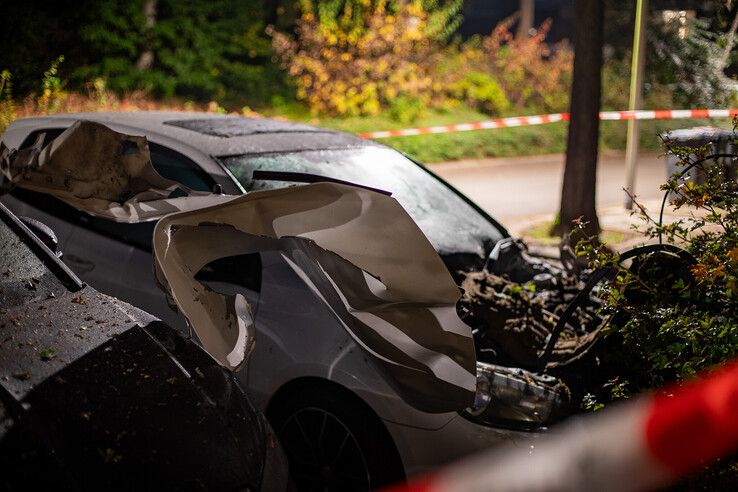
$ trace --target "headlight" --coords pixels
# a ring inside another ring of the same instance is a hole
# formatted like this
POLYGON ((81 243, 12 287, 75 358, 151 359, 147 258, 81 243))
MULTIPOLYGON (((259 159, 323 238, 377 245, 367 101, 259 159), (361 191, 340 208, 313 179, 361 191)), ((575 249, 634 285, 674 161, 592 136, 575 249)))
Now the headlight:
POLYGON ((522 430, 533 430, 541 428, 554 421, 561 415, 568 402, 568 395, 564 388, 557 387, 557 379, 550 376, 537 374, 517 368, 512 368, 477 362, 477 387, 474 406, 465 412, 466 417, 483 424, 522 430))

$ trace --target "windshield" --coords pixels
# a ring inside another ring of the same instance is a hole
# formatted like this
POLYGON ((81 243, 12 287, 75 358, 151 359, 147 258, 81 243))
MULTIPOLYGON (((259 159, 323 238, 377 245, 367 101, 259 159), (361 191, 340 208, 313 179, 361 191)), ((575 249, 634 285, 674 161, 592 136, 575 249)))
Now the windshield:
POLYGON ((481 257, 486 256, 493 244, 503 237, 498 229, 471 206, 440 181, 401 154, 393 150, 379 147, 362 147, 349 149, 304 151, 223 157, 221 161, 247 191, 280 188, 296 184, 280 181, 252 180, 254 170, 298 172, 321 175, 391 192, 425 234, 441 256, 456 253, 474 253, 481 257))

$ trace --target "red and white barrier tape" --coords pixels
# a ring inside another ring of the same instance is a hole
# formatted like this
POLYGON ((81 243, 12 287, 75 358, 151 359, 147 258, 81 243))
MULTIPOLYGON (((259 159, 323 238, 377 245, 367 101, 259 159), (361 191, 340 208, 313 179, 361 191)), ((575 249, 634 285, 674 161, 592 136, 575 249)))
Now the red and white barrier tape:
MULTIPOLYGON (((427 127, 362 133, 358 134, 359 138, 376 139, 403 136, 448 133, 498 128, 537 125, 569 120, 569 113, 556 113, 554 114, 503 118, 471 123, 427 127)), ((649 110, 627 111, 600 111, 600 120, 628 120, 632 119, 643 120, 666 119, 705 118, 728 118, 738 115, 738 109, 696 109, 692 110, 649 110)))
POLYGON ((528 448, 514 447, 490 451, 401 486, 388 489, 384 492, 467 492, 489 490, 501 492, 524 491, 643 491, 663 487, 690 473, 707 465, 738 448, 738 363, 734 362, 725 368, 682 387, 673 387, 566 425, 528 448))

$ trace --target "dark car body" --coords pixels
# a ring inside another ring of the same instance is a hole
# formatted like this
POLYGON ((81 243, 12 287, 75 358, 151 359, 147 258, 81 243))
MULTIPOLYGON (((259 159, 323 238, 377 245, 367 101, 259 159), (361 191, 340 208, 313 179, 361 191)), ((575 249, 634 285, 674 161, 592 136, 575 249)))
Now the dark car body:
POLYGON ((0 204, 0 464, 0 490, 274 490, 285 486, 287 474, 280 450, 264 417, 252 407, 233 376, 215 363, 200 347, 151 315, 85 285, 13 214, 0 204))

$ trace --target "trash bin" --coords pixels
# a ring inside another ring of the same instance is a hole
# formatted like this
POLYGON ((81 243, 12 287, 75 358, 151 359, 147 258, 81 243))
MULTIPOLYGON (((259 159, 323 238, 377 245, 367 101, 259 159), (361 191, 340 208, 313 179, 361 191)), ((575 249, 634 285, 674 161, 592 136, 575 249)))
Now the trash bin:
MULTIPOLYGON (((696 128, 680 129, 662 133, 661 138, 673 147, 686 148, 700 148, 709 144, 708 155, 718 153, 731 154, 733 150, 733 142, 736 138, 736 133, 732 130, 710 127, 694 127, 696 128)), ((684 167, 677 156, 670 152, 666 155, 666 178, 668 179, 674 174, 682 171, 684 167)), ((704 171, 698 166, 685 173, 679 180, 679 184, 689 181, 696 183, 703 183, 705 179, 704 171)), ((724 167, 724 175, 731 179, 735 179, 735 170, 732 158, 718 158, 718 164, 724 167)), ((675 193, 670 193, 669 200, 676 198, 675 193)), ((690 158, 697 159, 692 154, 690 158)))

